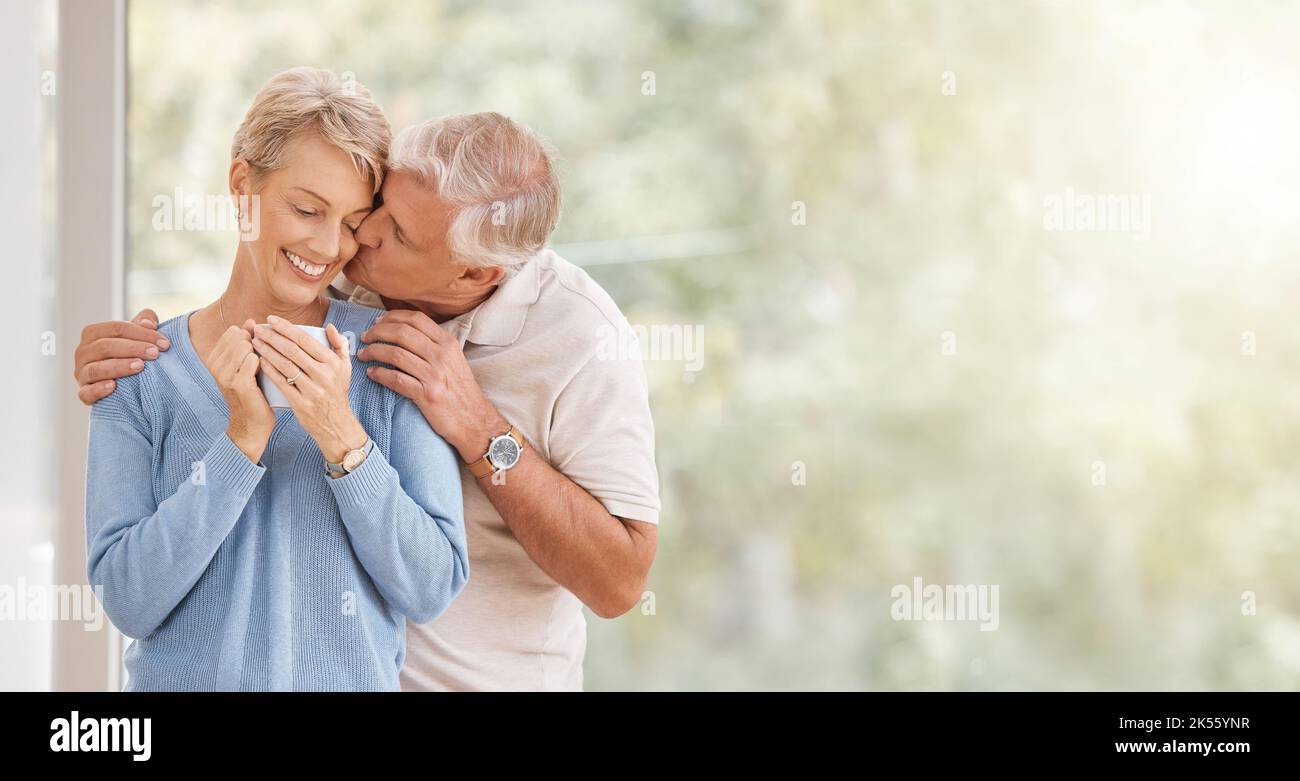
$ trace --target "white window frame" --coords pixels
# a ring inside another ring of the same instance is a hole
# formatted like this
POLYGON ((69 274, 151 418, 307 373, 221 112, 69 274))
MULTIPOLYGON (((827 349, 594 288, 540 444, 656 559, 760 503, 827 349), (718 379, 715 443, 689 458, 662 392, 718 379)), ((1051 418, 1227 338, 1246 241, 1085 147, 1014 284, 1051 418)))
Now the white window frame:
MULTIPOLYGON (((74 345, 85 323, 124 318, 126 41, 126 0, 59 0, 58 71, 58 200, 56 235, 58 250, 59 332, 74 345)), ((71 391, 59 397, 58 451, 61 455, 58 477, 58 506, 53 563, 55 583, 86 584, 84 489, 89 412, 71 391)), ((105 620, 102 631, 87 631, 81 622, 54 621, 52 684, 56 691, 119 691, 123 682, 122 635, 105 620)))

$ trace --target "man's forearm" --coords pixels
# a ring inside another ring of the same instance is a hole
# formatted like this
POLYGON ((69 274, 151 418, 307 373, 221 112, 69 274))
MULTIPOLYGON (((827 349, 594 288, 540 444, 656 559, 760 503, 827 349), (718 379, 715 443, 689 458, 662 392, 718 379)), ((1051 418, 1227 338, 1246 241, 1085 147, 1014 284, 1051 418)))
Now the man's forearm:
POLYGON ((598 616, 612 618, 627 612, 640 599, 657 546, 657 528, 654 524, 621 519, 610 514, 598 500, 545 461, 527 442, 518 463, 505 473, 502 484, 494 483, 491 475, 477 481, 526 552, 549 576, 571 591, 598 616))
MULTIPOLYGON (((656 524, 616 518, 592 495, 554 468, 525 442, 518 462, 494 482, 491 474, 477 481, 531 559, 554 580, 572 592, 600 617, 612 617, 626 612, 639 600, 655 553, 657 534, 656 524)), ((391 311, 361 336, 367 345, 356 354, 362 360, 391 364, 392 368, 376 365, 367 369, 367 376, 415 402, 432 429, 457 451, 464 463, 474 463, 487 451, 490 441, 510 427, 484 392, 470 368, 459 344, 420 312, 391 311)))

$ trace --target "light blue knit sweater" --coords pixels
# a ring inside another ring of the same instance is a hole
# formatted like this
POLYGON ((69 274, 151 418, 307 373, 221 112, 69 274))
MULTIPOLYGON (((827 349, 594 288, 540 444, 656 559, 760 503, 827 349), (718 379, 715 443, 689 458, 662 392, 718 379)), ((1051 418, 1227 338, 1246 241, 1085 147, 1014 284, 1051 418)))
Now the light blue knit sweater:
MULTIPOLYGON (((91 586, 101 586, 105 613, 123 633, 135 639, 126 650, 127 690, 396 690, 405 652, 405 619, 423 623, 439 615, 465 586, 469 573, 458 458, 410 402, 365 377, 365 363, 353 358, 350 403, 375 446, 359 470, 336 480, 327 477, 321 452, 289 410, 277 410, 277 422, 260 464, 251 463, 225 434, 230 410, 190 341, 187 314, 159 326, 174 346, 138 374, 121 379, 115 392, 92 406, 86 502, 88 575, 91 586)), ((360 335, 381 312, 333 300, 326 319, 342 333, 360 335)))

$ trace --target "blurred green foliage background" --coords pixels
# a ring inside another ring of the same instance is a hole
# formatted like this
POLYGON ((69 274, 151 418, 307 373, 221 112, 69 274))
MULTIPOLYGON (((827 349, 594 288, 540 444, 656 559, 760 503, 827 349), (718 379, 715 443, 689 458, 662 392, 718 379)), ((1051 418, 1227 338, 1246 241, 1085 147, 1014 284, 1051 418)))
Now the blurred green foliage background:
POLYGON ((590 617, 587 689, 1294 689, 1300 686, 1300 486, 1300 362, 1292 302, 1300 299, 1296 262, 1300 59, 1293 41, 1300 8, 1280 2, 740 2, 386 2, 382 0, 296 0, 275 3, 132 0, 129 11, 129 310, 150 304, 166 318, 210 301, 223 287, 236 244, 233 233, 157 232, 150 226, 156 194, 225 192, 230 139, 258 86, 279 70, 304 63, 350 73, 373 90, 397 129, 432 115, 495 109, 537 129, 559 149, 566 207, 554 246, 605 285, 633 324, 703 325, 704 367, 692 376, 675 360, 648 361, 664 507, 650 601, 615 622, 590 617), (1000 624, 892 621, 890 589, 920 576, 928 583, 999 585, 1000 624), (1046 203, 1068 191, 1149 198, 1151 239, 1124 232, 1045 230, 1046 203), (1253 592, 1257 613, 1243 614, 1243 593, 1253 592))

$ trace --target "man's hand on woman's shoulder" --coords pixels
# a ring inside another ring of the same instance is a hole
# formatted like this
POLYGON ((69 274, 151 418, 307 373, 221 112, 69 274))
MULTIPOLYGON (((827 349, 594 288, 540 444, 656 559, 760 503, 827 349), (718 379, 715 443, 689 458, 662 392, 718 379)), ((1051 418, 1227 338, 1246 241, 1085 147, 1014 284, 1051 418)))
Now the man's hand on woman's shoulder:
POLYGON ((136 374, 144 368, 144 361, 156 359, 160 353, 170 347, 169 339, 157 332, 158 316, 152 309, 144 308, 130 321, 109 321, 91 324, 83 329, 80 342, 74 354, 74 376, 80 386, 78 395, 83 404, 90 405, 112 393, 116 386, 116 379, 136 374))

